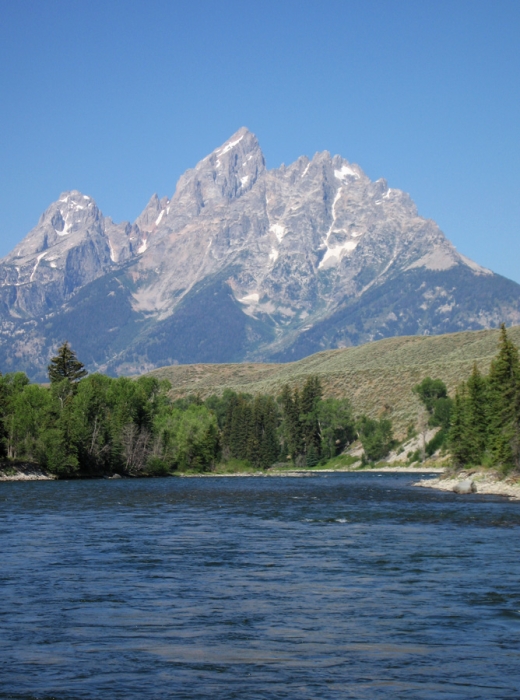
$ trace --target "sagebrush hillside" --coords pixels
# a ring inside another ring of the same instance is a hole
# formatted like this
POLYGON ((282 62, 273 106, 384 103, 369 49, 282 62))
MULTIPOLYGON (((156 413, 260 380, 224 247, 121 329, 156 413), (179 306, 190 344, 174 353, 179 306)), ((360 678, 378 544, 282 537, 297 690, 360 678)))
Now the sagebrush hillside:
MULTIPOLYGON (((482 372, 486 372, 498 348, 499 330, 465 332, 436 336, 415 336, 386 339, 356 347, 320 352, 297 362, 282 364, 201 364, 172 366, 154 370, 151 374, 156 377, 168 379, 172 384, 172 394, 177 397, 198 393, 203 399, 213 393, 220 394, 227 388, 240 392, 278 394, 284 384, 301 385, 309 375, 319 375, 327 396, 350 398, 356 413, 365 413, 373 418, 384 414, 392 419, 396 433, 402 436, 410 423, 415 423, 422 410, 422 405, 412 391, 413 386, 427 376, 442 378, 451 393, 460 381, 468 377, 475 361, 482 372)), ((520 345, 520 325, 507 330, 514 344, 520 345)))

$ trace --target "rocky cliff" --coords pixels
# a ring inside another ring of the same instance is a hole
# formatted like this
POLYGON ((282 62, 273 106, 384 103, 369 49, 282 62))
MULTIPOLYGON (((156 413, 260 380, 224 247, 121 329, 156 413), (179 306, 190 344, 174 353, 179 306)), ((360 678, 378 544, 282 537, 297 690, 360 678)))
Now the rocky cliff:
POLYGON ((494 274, 458 253, 433 221, 421 218, 409 196, 380 180, 372 182, 358 166, 326 152, 268 171, 256 137, 244 128, 181 177, 172 198, 153 196, 136 222, 116 224, 101 214, 92 198, 75 191, 65 193, 45 211, 36 227, 0 264, 0 365, 3 371, 23 368, 34 378, 44 378, 47 361, 57 344, 68 338, 89 368, 127 374, 174 363, 296 359, 321 349, 353 345, 391 335, 439 333, 493 327, 502 322, 520 324, 520 285, 494 274))

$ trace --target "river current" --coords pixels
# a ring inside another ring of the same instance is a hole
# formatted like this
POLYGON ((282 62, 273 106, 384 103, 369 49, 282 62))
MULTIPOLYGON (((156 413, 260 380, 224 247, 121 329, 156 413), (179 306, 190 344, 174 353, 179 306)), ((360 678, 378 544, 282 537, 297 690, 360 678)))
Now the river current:
POLYGON ((520 699, 520 504, 489 496, 462 496, 411 487, 415 474, 346 473, 297 478, 232 478, 0 483, 0 698, 47 700, 248 699, 380 699, 520 699))

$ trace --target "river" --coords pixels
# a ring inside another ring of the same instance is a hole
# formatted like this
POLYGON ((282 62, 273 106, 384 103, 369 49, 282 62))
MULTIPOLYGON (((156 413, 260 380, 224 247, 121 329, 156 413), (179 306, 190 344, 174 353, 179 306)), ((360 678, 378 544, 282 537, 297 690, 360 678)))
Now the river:
POLYGON ((116 480, 0 483, 0 698, 49 700, 264 699, 488 699, 520 698, 520 504, 489 496, 459 496, 411 486, 420 475, 368 473, 325 474, 311 478, 245 478, 116 480))

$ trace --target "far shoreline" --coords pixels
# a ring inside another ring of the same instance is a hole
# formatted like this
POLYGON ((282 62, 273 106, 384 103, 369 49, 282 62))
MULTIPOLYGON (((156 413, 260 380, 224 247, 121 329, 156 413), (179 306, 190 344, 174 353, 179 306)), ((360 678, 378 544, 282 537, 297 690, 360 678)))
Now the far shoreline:
POLYGON ((195 473, 191 472, 175 472, 163 475, 122 475, 118 474, 89 476, 85 475, 70 476, 62 479, 36 465, 30 464, 12 465, 0 467, 0 482, 55 481, 65 480, 70 481, 109 480, 123 479, 128 480, 158 478, 193 478, 252 477, 270 477, 297 476, 308 477, 323 474, 346 473, 398 473, 421 474, 440 474, 444 473, 444 468, 440 467, 399 466, 357 467, 353 469, 348 467, 328 468, 298 468, 274 469, 243 471, 220 471, 195 473))
MULTIPOLYGON (((94 476, 80 475, 63 479, 63 481, 116 480, 126 480, 164 478, 191 479, 248 478, 308 478, 339 473, 408 474, 412 476, 422 474, 425 478, 412 483, 413 487, 433 489, 437 491, 455 493, 454 489, 463 481, 469 481, 473 483, 474 492, 470 495, 491 495, 503 497, 513 502, 520 501, 520 480, 502 476, 491 470, 464 470, 456 473, 439 466, 418 465, 408 466, 382 465, 374 467, 301 468, 273 469, 250 471, 189 473, 181 472, 161 476, 139 475, 128 475, 94 476)), ((0 482, 8 482, 61 481, 58 476, 47 472, 36 465, 26 463, 17 465, 4 465, 0 470, 0 482)))

